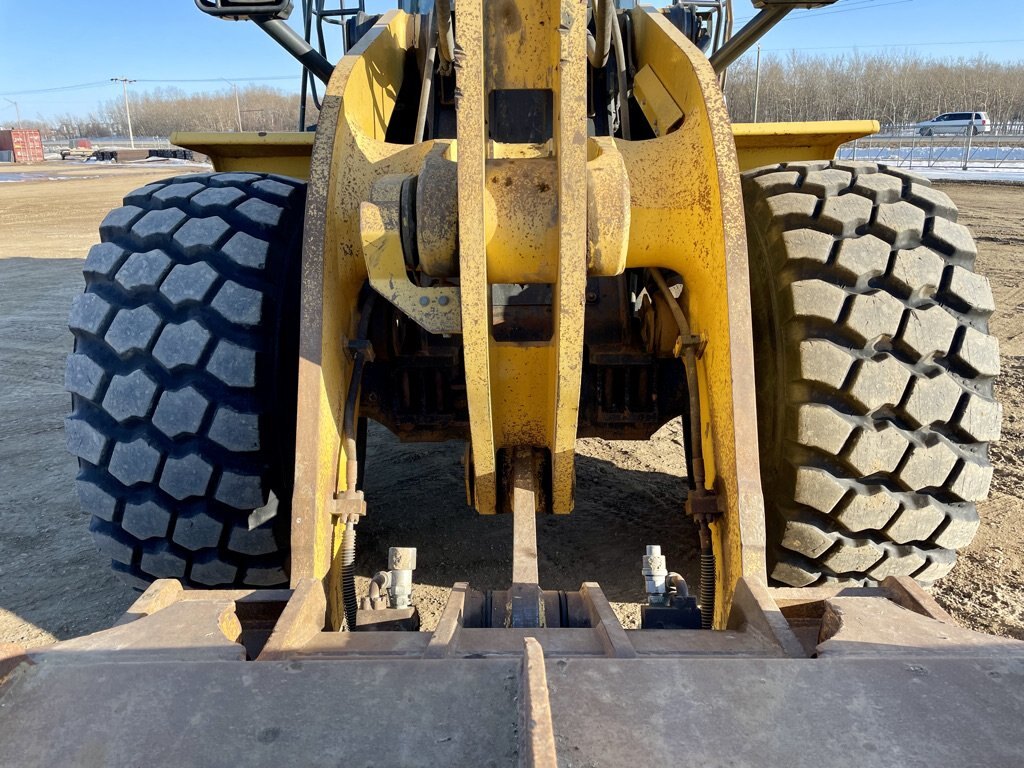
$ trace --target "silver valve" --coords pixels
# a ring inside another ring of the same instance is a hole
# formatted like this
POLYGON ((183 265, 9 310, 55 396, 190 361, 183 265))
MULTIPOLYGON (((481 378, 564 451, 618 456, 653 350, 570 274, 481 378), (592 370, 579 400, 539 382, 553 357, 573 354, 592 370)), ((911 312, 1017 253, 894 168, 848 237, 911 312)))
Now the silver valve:
POLYGON ((412 574, 416 567, 416 548, 390 547, 388 553, 388 564, 390 579, 387 587, 391 608, 407 608, 411 606, 412 586, 412 574))
POLYGON ((661 553, 661 547, 657 545, 647 545, 646 554, 642 557, 641 568, 644 578, 649 605, 660 605, 665 604, 667 597, 667 582, 668 572, 665 558, 661 553))

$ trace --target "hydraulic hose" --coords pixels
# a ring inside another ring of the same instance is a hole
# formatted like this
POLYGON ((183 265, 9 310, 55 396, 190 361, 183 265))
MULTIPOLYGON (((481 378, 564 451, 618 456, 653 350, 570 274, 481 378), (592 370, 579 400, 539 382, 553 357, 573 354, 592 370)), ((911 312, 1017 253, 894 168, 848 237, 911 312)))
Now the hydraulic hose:
POLYGON ((451 0, 436 0, 435 6, 438 28, 438 35, 437 46, 440 57, 439 71, 443 76, 451 73, 454 60, 454 42, 452 26, 451 0))
MULTIPOLYGON (((689 493, 699 496, 706 495, 699 393, 696 365, 696 355, 688 322, 679 304, 671 294, 661 271, 655 267, 648 269, 658 289, 662 293, 676 322, 683 345, 683 359, 689 398, 692 454, 690 458, 692 489, 689 493)), ((694 520, 698 527, 701 549, 701 566, 699 592, 702 628, 710 629, 713 623, 716 594, 715 582, 716 566, 709 521, 703 517, 694 520)))
POLYGON ((346 486, 347 492, 353 492, 357 490, 359 478, 358 443, 358 426, 355 416, 355 405, 358 400, 361 379, 366 358, 362 352, 356 352, 353 367, 352 381, 350 387, 344 415, 344 448, 346 456, 346 486))
POLYGON ((601 68, 606 65, 610 50, 613 32, 612 26, 616 18, 614 0, 593 0, 594 23, 595 31, 592 35, 588 30, 587 41, 587 57, 591 66, 595 68, 601 68))
MULTIPOLYGON (((362 305, 356 340, 352 348, 354 354, 353 369, 343 415, 343 442, 346 459, 345 471, 346 481, 346 495, 356 495, 360 475, 358 441, 358 423, 356 413, 361 387, 361 379, 367 355, 365 350, 371 313, 375 302, 376 292, 369 291, 362 305)), ((357 516, 353 515, 343 521, 345 528, 342 538, 341 575, 343 609, 348 630, 355 631, 358 605, 356 595, 354 565, 355 561, 357 516)))
POLYGON ((414 143, 420 143, 424 140, 427 114, 431 97, 433 74, 439 36, 433 26, 434 10, 432 7, 427 18, 427 34, 430 41, 425 58, 423 76, 421 84, 414 136, 414 143))
MULTIPOLYGON (((683 344, 683 358, 689 398, 692 452, 690 459, 692 479, 697 492, 704 491, 705 476, 702 443, 702 433, 700 421, 700 407, 698 383, 696 371, 696 356, 693 344, 683 344)), ((678 327, 681 338, 685 341, 691 338, 690 328, 682 309, 671 294, 661 271, 655 268, 648 269, 659 290, 664 296, 678 327)))
POLYGON ((364 602, 364 607, 372 609, 377 609, 383 606, 386 589, 390 586, 391 580, 389 571, 379 571, 374 576, 369 584, 368 597, 366 602, 364 602))
MULTIPOLYGON (((312 80, 312 75, 303 67, 300 91, 299 122, 298 132, 304 132, 306 129, 306 107, 308 87, 312 80)), ((302 8, 303 14, 303 32, 304 40, 309 41, 311 36, 311 19, 310 4, 311 0, 303 0, 302 8)), ((315 91, 315 82, 313 86, 315 91)))
POLYGON ((356 417, 357 406, 361 389, 361 380, 367 354, 360 345, 366 343, 370 318, 377 294, 373 291, 369 291, 362 305, 359 324, 357 330, 352 373, 343 415, 343 436, 346 459, 346 490, 355 491, 359 482, 358 443, 358 421, 356 417))
MULTIPOLYGON (((726 0, 723 11, 725 16, 725 25, 723 45, 729 42, 733 35, 734 21, 733 15, 732 0, 726 0)), ((727 85, 728 79, 728 67, 721 72, 720 83, 721 89, 724 91, 727 85)))
POLYGON ((619 112, 622 138, 628 141, 631 137, 628 90, 628 83, 625 53, 621 31, 617 16, 613 12, 612 17, 612 41, 615 49, 616 69, 618 88, 619 112))

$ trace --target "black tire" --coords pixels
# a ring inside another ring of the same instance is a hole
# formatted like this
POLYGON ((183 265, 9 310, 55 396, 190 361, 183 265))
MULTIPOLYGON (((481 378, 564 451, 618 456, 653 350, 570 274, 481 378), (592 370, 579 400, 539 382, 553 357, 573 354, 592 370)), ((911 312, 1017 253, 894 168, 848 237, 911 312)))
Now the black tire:
POLYGON ((157 577, 173 577, 190 586, 273 586, 286 583, 294 457, 299 278, 305 184, 293 179, 262 174, 222 173, 178 177, 141 188, 124 199, 125 206, 111 212, 100 226, 101 243, 92 248, 84 265, 86 291, 75 299, 68 322, 76 340, 66 368, 66 387, 72 395, 72 413, 66 422, 68 450, 79 458, 78 492, 83 509, 92 515, 91 530, 100 550, 111 557, 114 570, 133 586, 142 587, 157 577))
POLYGON ((998 341, 988 334, 988 318, 994 308, 988 280, 972 272, 977 250, 968 229, 956 223, 957 211, 947 196, 916 175, 865 163, 816 162, 762 168, 743 175, 749 249, 762 476, 768 518, 769 574, 777 581, 797 587, 832 581, 874 582, 891 575, 910 575, 927 584, 949 572, 957 550, 971 542, 979 523, 975 502, 986 498, 992 472, 987 445, 999 437, 1001 414, 992 392, 999 365, 998 341))

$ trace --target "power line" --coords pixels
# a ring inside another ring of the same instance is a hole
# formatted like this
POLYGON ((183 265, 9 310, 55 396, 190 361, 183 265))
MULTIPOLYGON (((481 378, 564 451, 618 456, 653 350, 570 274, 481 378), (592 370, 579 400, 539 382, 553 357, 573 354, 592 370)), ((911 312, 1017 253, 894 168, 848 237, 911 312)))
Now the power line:
POLYGON ((972 41, 945 41, 902 43, 895 43, 864 45, 833 46, 796 47, 763 49, 764 51, 777 52, 823 50, 848 50, 867 49, 925 47, 942 45, 947 46, 997 44, 1008 43, 1024 43, 1024 38, 1021 39, 980 40, 972 41))
MULTIPOLYGON (((89 89, 109 86, 109 80, 102 81, 11 92, 0 93, 0 97, 62 92, 89 89)), ((184 79, 178 77, 177 79, 138 79, 134 82, 155 84, 196 83, 213 83, 221 81, 221 78, 184 79)), ((282 76, 250 77, 231 78, 236 82, 258 82, 292 80, 296 79, 296 75, 280 75, 282 76)))
POLYGON ((914 0, 891 0, 888 2, 873 2, 867 5, 857 7, 839 8, 819 12, 812 15, 809 14, 793 17, 798 20, 804 20, 826 16, 869 10, 873 10, 878 8, 914 2, 914 0))
MULTIPOLYGON (((914 0, 889 0, 885 2, 877 2, 877 0, 852 0, 852 2, 826 10, 819 10, 815 9, 810 12, 794 16, 788 16, 784 21, 816 19, 826 16, 867 10, 872 10, 883 7, 914 2, 914 0)), ((736 20, 736 24, 741 25, 755 17, 751 16, 746 18, 736 20)))
POLYGON ((89 83, 53 87, 40 89, 11 92, 7 92, 0 95, 1 96, 29 95, 39 93, 49 93, 65 91, 79 90, 104 86, 108 86, 108 81, 97 81, 89 83))
MULTIPOLYGON (((145 83, 212 83, 224 81, 226 78, 203 78, 201 79, 140 79, 136 82, 145 83)), ((295 75, 281 75, 283 76, 260 77, 236 78, 230 79, 234 82, 257 82, 272 81, 293 80, 297 79, 295 75)))
MULTIPOLYGON (((824 15, 842 12, 849 12, 857 10, 868 10, 890 4, 909 2, 913 0, 887 0, 883 3, 876 0, 842 0, 829 8, 803 9, 810 12, 787 16, 787 20, 806 18, 817 18, 824 15)), ((751 16, 738 19, 735 23, 744 23, 755 17, 751 16)))
POLYGON ((4 98, 4 100, 13 105, 15 109, 17 122, 16 128, 20 129, 22 127, 21 122, 21 117, 19 105, 17 101, 12 100, 4 98))

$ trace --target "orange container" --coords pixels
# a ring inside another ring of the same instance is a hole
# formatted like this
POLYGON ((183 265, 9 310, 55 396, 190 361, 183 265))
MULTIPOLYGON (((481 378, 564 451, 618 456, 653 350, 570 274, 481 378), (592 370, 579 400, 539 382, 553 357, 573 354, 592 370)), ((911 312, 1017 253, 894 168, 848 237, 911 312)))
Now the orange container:
POLYGON ((29 163, 44 162, 44 151, 39 130, 15 129, 13 130, 0 130, 0 151, 6 150, 13 151, 15 163, 29 163))

